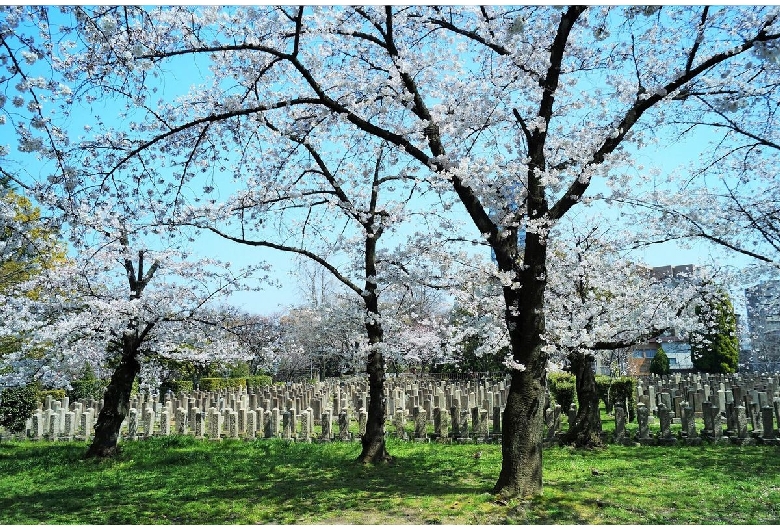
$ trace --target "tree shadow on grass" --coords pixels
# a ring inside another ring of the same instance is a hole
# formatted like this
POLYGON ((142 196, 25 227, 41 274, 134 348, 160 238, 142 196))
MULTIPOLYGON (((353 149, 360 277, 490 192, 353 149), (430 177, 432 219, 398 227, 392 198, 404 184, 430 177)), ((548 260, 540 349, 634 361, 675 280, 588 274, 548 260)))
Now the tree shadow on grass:
POLYGON ((777 523, 780 513, 780 452, 774 447, 720 447, 706 446, 690 447, 611 447, 607 450, 575 451, 564 457, 576 460, 578 465, 548 474, 550 489, 566 494, 540 501, 538 523, 554 522, 544 519, 544 510, 567 509, 571 513, 588 511, 598 524, 740 524, 777 523))
POLYGON ((497 467, 488 465, 477 466, 459 453, 442 460, 431 458, 428 450, 406 450, 390 464, 372 466, 357 463, 355 459, 361 450, 359 444, 341 444, 327 448, 319 444, 290 444, 279 440, 250 442, 226 441, 211 445, 182 438, 172 437, 127 444, 120 456, 110 460, 82 460, 84 448, 54 444, 38 447, 26 447, 17 469, 11 464, 6 471, 24 475, 24 462, 36 459, 55 463, 41 482, 33 474, 21 486, 0 495, 0 521, 7 523, 60 523, 109 524, 173 522, 180 523, 289 522, 314 520, 341 512, 369 507, 390 509, 396 499, 425 498, 453 495, 471 497, 487 492, 497 474, 497 467))

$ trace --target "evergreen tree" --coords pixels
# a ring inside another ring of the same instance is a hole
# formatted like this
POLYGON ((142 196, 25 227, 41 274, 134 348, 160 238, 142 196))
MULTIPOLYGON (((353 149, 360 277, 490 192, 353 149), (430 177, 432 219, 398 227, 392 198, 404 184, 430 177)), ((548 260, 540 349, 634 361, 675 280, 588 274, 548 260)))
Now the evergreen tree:
POLYGON ((730 298, 725 292, 720 292, 720 294, 712 299, 707 306, 697 307, 696 311, 706 331, 702 333, 694 334, 691 339, 691 355, 694 367, 700 371, 708 373, 736 373, 739 353, 736 325, 736 316, 730 298))
POLYGON ((661 375, 668 375, 670 372, 670 365, 668 357, 662 347, 659 347, 657 350, 655 355, 650 364, 650 372, 654 374, 661 375))

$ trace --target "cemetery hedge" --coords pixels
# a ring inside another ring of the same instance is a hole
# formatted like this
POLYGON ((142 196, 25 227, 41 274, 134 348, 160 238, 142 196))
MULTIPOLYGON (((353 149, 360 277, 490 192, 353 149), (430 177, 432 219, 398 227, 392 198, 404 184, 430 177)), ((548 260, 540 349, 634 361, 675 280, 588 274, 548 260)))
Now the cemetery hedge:
POLYGON ((628 411, 632 413, 636 403, 635 395, 636 379, 630 376, 611 378, 613 377, 597 375, 596 380, 597 391, 601 400, 605 403, 607 412, 611 412, 612 408, 615 403, 622 403, 628 400, 628 411))
POLYGON ((36 408, 37 404, 45 402, 46 396, 50 396, 56 400, 62 399, 67 393, 63 390, 43 389, 39 383, 32 383, 25 386, 4 388, 0 393, 0 426, 4 427, 11 432, 23 432, 25 428, 25 422, 36 408))
MULTIPOLYGON (((203 377, 198 380, 198 389, 203 391, 237 390, 251 388, 259 388, 272 385, 273 381, 270 375, 252 375, 248 376, 222 377, 203 377)), ((185 393, 189 394, 193 392, 195 385, 191 380, 170 380, 164 382, 160 388, 160 393, 164 394, 169 390, 175 394, 185 393)))
POLYGON ((563 372, 556 372, 548 374, 548 388, 554 399, 557 404, 561 405, 563 411, 568 411, 571 404, 576 402, 576 383, 574 374, 563 372))
POLYGON ((357 464, 360 442, 309 444, 270 440, 212 442, 173 436, 124 443, 120 456, 109 460, 83 459, 85 442, 0 442, 0 524, 558 524, 768 524, 780 522, 780 453, 778 447, 718 445, 663 447, 625 447, 616 445, 590 451, 562 447, 546 448, 544 462, 545 489, 543 496, 532 500, 501 500, 488 492, 501 464, 500 444, 467 444, 409 443, 388 437, 388 449, 395 458, 392 464, 374 466, 357 464))
POLYGON ((35 385, 28 385, 26 386, 14 387, 3 389, 0 393, 0 425, 12 432, 22 432, 25 428, 25 422, 30 415, 36 408, 38 393, 35 385))

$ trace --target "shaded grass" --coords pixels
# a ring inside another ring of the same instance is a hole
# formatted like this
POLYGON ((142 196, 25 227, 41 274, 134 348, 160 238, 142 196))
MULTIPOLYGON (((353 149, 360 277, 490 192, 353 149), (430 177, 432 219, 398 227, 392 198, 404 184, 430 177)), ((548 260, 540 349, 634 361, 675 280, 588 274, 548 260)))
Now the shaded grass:
POLYGON ((13 442, 0 444, 0 524, 252 524, 257 523, 294 524, 497 524, 506 523, 521 524, 768 524, 780 522, 780 450, 775 447, 702 446, 698 447, 610 447, 592 452, 555 447, 544 452, 545 491, 542 497, 528 501, 501 501, 489 493, 500 469, 500 445, 449 445, 409 443, 388 439, 388 449, 395 458, 393 465, 366 466, 353 462, 360 452, 360 443, 303 444, 272 440, 208 442, 189 437, 161 437, 143 441, 123 443, 123 452, 114 460, 82 460, 86 443, 13 442))

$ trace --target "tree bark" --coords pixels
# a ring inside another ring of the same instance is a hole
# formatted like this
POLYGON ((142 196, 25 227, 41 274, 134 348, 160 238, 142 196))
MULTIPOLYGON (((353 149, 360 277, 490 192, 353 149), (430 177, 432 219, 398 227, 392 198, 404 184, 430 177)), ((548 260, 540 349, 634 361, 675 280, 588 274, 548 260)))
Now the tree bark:
POLYGON ((542 455, 544 395, 546 376, 546 362, 540 362, 519 372, 514 372, 503 416, 502 445, 502 467, 493 492, 504 497, 528 497, 542 494, 542 455))
MULTIPOLYGON (((148 322, 140 328, 138 322, 131 320, 128 328, 123 332, 121 341, 122 355, 119 364, 114 372, 104 395, 104 404, 95 426, 95 436, 87 452, 85 457, 112 457, 119 453, 117 443, 122 422, 128 413, 133 382, 140 371, 139 354, 141 346, 148 334, 155 327, 155 322, 148 322)), ((127 275, 130 300, 138 299, 159 268, 159 262, 155 261, 146 274, 144 270, 144 251, 138 251, 137 271, 131 259, 125 259, 124 265, 127 275)), ((127 250, 128 242, 126 232, 122 232, 120 241, 127 250)))
POLYGON ((381 324, 367 324, 366 328, 368 332, 371 350, 368 357, 367 370, 369 378, 369 393, 366 429, 366 433, 361 437, 362 451, 358 458, 360 463, 373 463, 390 462, 392 458, 386 449, 385 440, 385 408, 386 404, 385 385, 385 366, 384 357, 381 349, 382 335, 381 324))
POLYGON ((596 387, 595 374, 592 368, 593 356, 582 351, 574 351, 569 354, 572 372, 576 375, 576 390, 579 407, 574 424, 569 426, 568 432, 564 436, 562 441, 566 444, 572 444, 577 447, 586 448, 597 447, 603 445, 600 437, 601 429, 601 424, 599 408, 599 398, 596 387))
POLYGON ((133 382, 140 370, 140 364, 137 359, 138 347, 138 341, 128 333, 123 338, 123 352, 119 365, 114 372, 104 395, 104 404, 99 414, 95 429, 95 435, 85 457, 111 457, 119 453, 117 444, 121 425, 128 413, 133 382))
MULTIPOLYGON (((385 361, 383 353, 383 330, 379 314, 378 287, 376 280, 376 245, 382 229, 374 231, 374 218, 372 214, 365 226, 369 236, 365 240, 365 264, 366 280, 363 298, 366 311, 366 328, 370 350, 367 362, 367 372, 369 379, 369 390, 366 432, 361 438, 362 450, 357 460, 362 463, 375 463, 388 462, 393 459, 386 450, 385 439, 385 408, 386 404, 385 381, 385 361)), ((375 184, 372 194, 371 208, 374 212, 376 205, 376 196, 378 188, 375 184)), ((378 176, 378 170, 375 174, 375 183, 378 176)))
MULTIPOLYGON (((543 414, 546 383, 547 358, 542 337, 545 330, 544 295, 546 284, 546 243, 543 237, 529 233, 526 239, 526 249, 522 267, 515 267, 515 273, 523 288, 504 287, 504 297, 506 304, 506 319, 514 362, 524 365, 524 370, 512 370, 512 379, 503 416, 502 445, 502 467, 493 492, 504 497, 530 497, 542 494, 542 466, 543 414)), ((495 253, 505 270, 514 256, 514 252, 495 253)))

